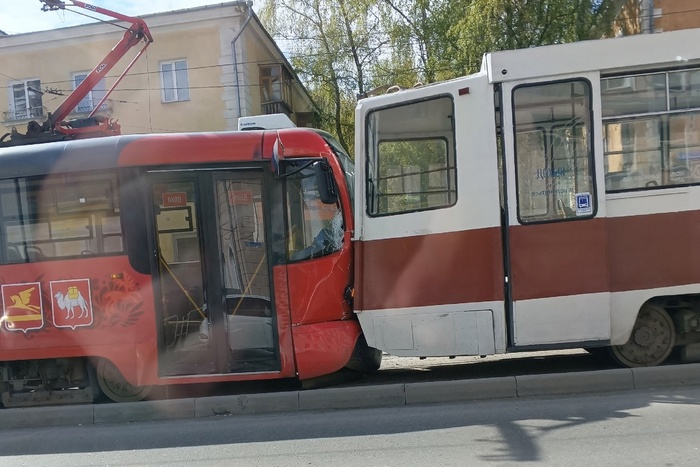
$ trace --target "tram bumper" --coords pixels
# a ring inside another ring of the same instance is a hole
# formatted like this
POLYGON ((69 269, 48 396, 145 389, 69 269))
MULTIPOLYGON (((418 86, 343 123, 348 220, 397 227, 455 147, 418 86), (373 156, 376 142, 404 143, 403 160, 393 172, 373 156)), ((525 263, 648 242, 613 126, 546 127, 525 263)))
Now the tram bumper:
POLYGON ((330 374, 345 368, 361 372, 373 371, 379 368, 381 361, 381 351, 368 347, 358 322, 354 321, 336 321, 303 325, 293 328, 293 336, 298 378, 302 380, 330 374))

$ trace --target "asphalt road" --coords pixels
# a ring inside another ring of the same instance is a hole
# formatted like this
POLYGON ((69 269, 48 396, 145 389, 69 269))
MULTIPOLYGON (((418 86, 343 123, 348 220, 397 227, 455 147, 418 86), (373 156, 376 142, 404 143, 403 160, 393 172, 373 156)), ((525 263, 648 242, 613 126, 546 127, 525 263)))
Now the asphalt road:
POLYGON ((221 466, 328 466, 415 466, 506 466, 533 463, 556 466, 695 466, 700 453, 700 388, 685 388, 588 395, 508 399, 492 401, 337 411, 316 411, 248 416, 226 416, 187 420, 71 427, 0 430, 0 465, 70 467, 101 465, 157 466, 192 465, 221 466))

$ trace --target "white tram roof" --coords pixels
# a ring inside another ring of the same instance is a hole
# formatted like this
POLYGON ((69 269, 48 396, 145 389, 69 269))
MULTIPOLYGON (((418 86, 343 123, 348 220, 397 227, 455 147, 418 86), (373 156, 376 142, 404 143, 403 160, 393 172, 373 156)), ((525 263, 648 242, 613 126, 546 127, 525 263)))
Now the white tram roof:
POLYGON ((357 110, 368 107, 374 108, 405 101, 409 94, 411 99, 419 99, 436 94, 436 89, 452 86, 468 77, 485 76, 489 83, 536 80, 548 77, 555 79, 559 76, 569 76, 598 70, 604 76, 676 67, 683 68, 700 67, 700 28, 652 34, 643 34, 614 38, 594 40, 488 53, 484 55, 480 72, 475 74, 432 83, 414 88, 404 89, 397 92, 379 95, 359 100, 357 110))
POLYGON ((606 39, 582 41, 578 42, 489 53, 484 56, 481 71, 486 72, 491 83, 532 79, 548 76, 566 75, 599 70, 603 75, 640 70, 677 66, 687 66, 700 65, 700 28, 652 34, 644 34, 606 39))

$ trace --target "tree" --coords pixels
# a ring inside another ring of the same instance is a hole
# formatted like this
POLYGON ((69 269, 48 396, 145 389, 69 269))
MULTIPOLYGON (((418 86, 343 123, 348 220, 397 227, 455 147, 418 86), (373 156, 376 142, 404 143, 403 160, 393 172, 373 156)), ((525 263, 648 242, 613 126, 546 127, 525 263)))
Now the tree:
POLYGON ((483 54, 489 51, 507 50, 601 38, 611 30, 615 19, 627 0, 470 0, 462 19, 454 24, 448 34, 458 44, 456 59, 468 73, 478 71, 483 54))
POLYGON ((395 85, 404 87, 452 78, 479 70, 483 54, 490 51, 521 48, 599 38, 610 32, 614 21, 621 9, 630 0, 267 0, 259 14, 263 23, 291 57, 292 64, 319 107, 321 127, 335 134, 352 155, 354 143, 354 109, 357 97, 395 85))
POLYGON ((379 57, 380 51, 386 40, 379 25, 377 0, 269 0, 262 9, 261 17, 276 38, 288 41, 292 63, 320 108, 321 126, 336 134, 341 144, 350 150, 353 145, 353 118, 357 94, 364 93, 369 82, 368 69, 379 57))
POLYGON ((397 49, 410 51, 414 65, 415 75, 423 82, 428 83, 441 79, 454 77, 454 72, 451 68, 446 50, 451 47, 447 34, 465 1, 463 0, 383 0, 389 8, 389 12, 386 16, 385 26, 397 49))

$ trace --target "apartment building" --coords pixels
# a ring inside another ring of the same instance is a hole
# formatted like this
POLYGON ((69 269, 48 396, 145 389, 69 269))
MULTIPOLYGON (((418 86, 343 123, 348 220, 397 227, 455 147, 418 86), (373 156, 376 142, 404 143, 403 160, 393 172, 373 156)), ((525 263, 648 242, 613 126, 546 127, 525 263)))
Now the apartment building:
POLYGON ((618 34, 626 35, 644 33, 655 33, 667 31, 696 28, 700 27, 700 2, 696 0, 630 0, 623 8, 618 18, 617 29, 618 34))
MULTIPOLYGON (((314 103, 280 49, 261 24, 248 2, 235 2, 143 16, 155 40, 96 112, 118 120, 124 134, 161 132, 207 131, 236 129, 238 117, 272 113, 285 113, 299 126, 313 125, 316 113, 314 103)), ((15 127, 23 133, 29 121, 43 121, 111 50, 125 34, 114 22, 97 22, 79 26, 15 35, 0 34, 0 135, 15 127)), ((79 104, 70 117, 85 117, 92 111, 141 47, 137 44, 79 104)))

